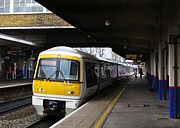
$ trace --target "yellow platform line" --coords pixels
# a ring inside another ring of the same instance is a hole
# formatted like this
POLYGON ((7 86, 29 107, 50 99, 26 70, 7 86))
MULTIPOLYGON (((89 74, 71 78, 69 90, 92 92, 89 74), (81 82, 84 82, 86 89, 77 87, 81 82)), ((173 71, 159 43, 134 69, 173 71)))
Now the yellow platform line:
POLYGON ((125 88, 123 88, 119 93, 112 101, 106 109, 101 117, 95 126, 95 128, 100 128, 104 122, 107 117, 110 113, 116 103, 118 99, 123 93, 125 90, 125 88))

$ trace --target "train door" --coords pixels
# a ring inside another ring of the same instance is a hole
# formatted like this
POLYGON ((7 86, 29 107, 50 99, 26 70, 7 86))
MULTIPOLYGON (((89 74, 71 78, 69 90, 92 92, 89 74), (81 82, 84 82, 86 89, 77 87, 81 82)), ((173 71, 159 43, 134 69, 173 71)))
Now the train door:
POLYGON ((95 73, 97 77, 98 85, 96 92, 98 92, 100 88, 100 75, 101 77, 100 72, 100 64, 96 64, 95 67, 95 73))
POLYGON ((100 90, 101 90, 109 85, 110 85, 111 81, 110 80, 110 71, 108 67, 108 63, 103 63, 105 62, 101 63, 101 67, 100 70, 101 74, 100 79, 100 90))
POLYGON ((95 94, 97 92, 99 80, 99 68, 96 68, 99 66, 95 63, 91 62, 85 62, 86 74, 86 82, 87 92, 87 96, 89 96, 95 94))

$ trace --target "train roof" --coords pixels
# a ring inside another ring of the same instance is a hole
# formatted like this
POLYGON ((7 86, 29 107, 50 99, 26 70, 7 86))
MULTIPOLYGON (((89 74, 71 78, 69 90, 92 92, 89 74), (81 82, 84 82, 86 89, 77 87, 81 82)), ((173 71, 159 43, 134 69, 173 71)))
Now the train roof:
POLYGON ((97 57, 97 59, 102 61, 109 62, 109 60, 101 57, 97 57))
POLYGON ((46 50, 40 53, 41 54, 47 54, 51 53, 52 54, 56 54, 62 52, 67 52, 76 53, 77 55, 77 50, 74 49, 69 47, 61 46, 57 46, 59 47, 54 47, 46 50))
POLYGON ((62 46, 57 46, 59 47, 54 47, 46 50, 40 53, 40 55, 49 54, 64 54, 69 55, 76 56, 80 58, 86 58, 90 59, 99 60, 94 56, 89 54, 82 51, 80 51, 76 49, 70 47, 62 46))
POLYGON ((64 54, 74 56, 81 58, 96 60, 98 61, 98 60, 106 62, 119 64, 125 66, 129 66, 129 65, 124 63, 120 63, 114 60, 110 60, 105 58, 100 57, 96 57, 92 55, 76 49, 70 47, 62 46, 57 46, 59 47, 54 47, 46 50, 40 53, 40 55, 49 54, 64 54))

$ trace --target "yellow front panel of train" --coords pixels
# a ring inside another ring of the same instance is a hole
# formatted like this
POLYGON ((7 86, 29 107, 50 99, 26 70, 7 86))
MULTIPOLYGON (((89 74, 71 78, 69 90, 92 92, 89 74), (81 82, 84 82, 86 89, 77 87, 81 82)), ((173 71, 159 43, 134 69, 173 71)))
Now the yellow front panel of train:
POLYGON ((80 95, 81 85, 79 81, 80 77, 80 58, 73 56, 61 55, 55 54, 57 55, 51 54, 47 54, 43 55, 40 55, 39 57, 38 64, 36 68, 35 77, 34 75, 35 80, 33 82, 33 92, 37 94, 37 93, 42 94, 56 95, 71 96, 78 96, 80 95), (60 78, 56 76, 61 76, 61 78, 60 78), (73 81, 75 82, 70 82, 73 81))
POLYGON ((70 96, 79 96, 80 94, 80 88, 81 88, 79 83, 71 83, 61 82, 57 82, 42 80, 34 80, 33 83, 33 91, 34 93, 45 94, 59 95, 70 96))

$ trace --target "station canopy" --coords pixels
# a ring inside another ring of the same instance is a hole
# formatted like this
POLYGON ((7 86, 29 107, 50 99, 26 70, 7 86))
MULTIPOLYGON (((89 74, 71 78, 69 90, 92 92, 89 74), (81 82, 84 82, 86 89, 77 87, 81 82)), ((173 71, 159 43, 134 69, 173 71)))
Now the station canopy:
POLYGON ((87 0, 35 0, 54 13, 56 14, 71 24, 99 42, 100 46, 108 46, 113 48, 113 51, 125 57, 127 56, 131 56, 146 60, 149 56, 150 51, 156 47, 159 41, 164 41, 161 39, 167 39, 167 35, 163 33, 171 23, 174 23, 172 18, 176 11, 178 12, 178 6, 180 3, 178 0, 87 0))

